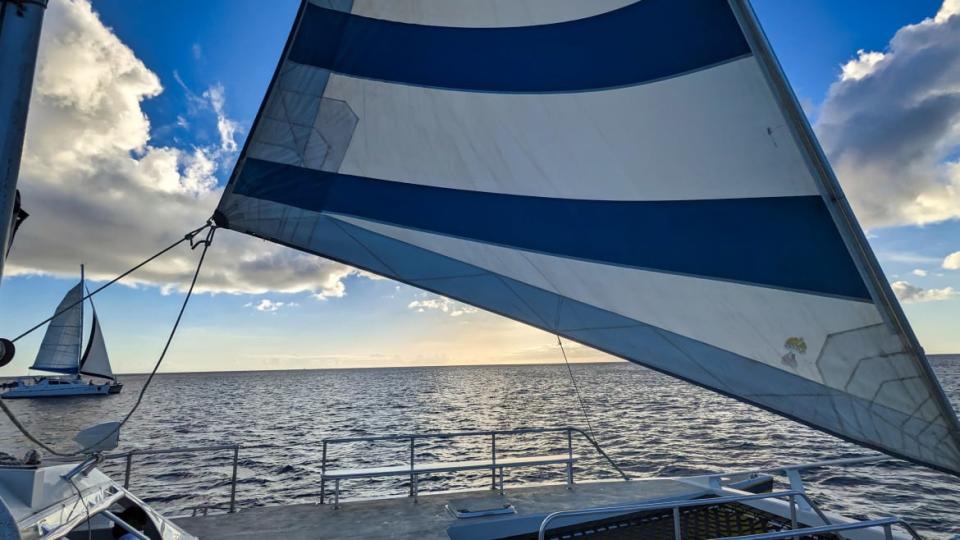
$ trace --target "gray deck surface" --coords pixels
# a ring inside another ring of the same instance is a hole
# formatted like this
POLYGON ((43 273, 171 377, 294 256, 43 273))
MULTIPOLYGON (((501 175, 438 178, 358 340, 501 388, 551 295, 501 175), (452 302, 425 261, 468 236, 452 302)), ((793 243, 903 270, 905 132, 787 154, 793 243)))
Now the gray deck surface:
MULTIPOLYGON (((173 520, 186 530, 204 540, 235 538, 246 539, 260 538, 285 540, 326 538, 337 539, 415 538, 419 540, 448 539, 447 528, 452 524, 478 523, 496 518, 455 519, 444 508, 445 504, 498 496, 490 490, 420 495, 418 504, 410 497, 342 502, 339 510, 331 505, 306 504, 252 508, 232 514, 182 518, 173 520)), ((515 506, 518 516, 540 514, 569 509, 612 505, 649 500, 685 497, 703 491, 689 484, 669 479, 652 479, 632 482, 600 482, 576 484, 571 491, 563 485, 517 487, 506 491, 504 499, 515 506)))

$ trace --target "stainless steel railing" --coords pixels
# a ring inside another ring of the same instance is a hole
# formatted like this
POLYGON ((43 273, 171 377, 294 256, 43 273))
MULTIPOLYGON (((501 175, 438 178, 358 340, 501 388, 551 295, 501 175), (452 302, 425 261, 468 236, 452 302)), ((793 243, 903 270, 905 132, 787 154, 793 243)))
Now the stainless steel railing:
MULTIPOLYGON (((495 470, 497 455, 497 437, 550 433, 566 433, 568 455, 573 459, 573 435, 577 434, 587 441, 600 456, 626 481, 631 480, 627 474, 601 447, 594 439, 580 428, 566 426, 553 428, 521 428, 510 430, 444 432, 413 434, 403 434, 345 437, 322 439, 322 449, 320 503, 324 505, 325 483, 324 475, 327 471, 329 447, 333 445, 359 442, 368 443, 383 441, 409 441, 409 465, 412 472, 416 462, 416 444, 418 440, 463 438, 464 437, 490 437, 490 458, 495 470)), ((414 495, 415 478, 411 473, 410 482, 410 496, 414 495)), ((496 489, 496 475, 494 471, 491 475, 491 488, 496 489)), ((568 471, 568 482, 572 484, 572 466, 568 471)))
POLYGON ((232 513, 236 512, 236 504, 237 484, 240 444, 225 444, 219 445, 162 449, 136 449, 121 453, 105 454, 101 457, 105 460, 125 460, 123 483, 124 489, 129 489, 131 479, 133 472, 134 458, 140 456, 175 454, 189 454, 205 452, 217 452, 232 451, 232 470, 229 499, 228 512, 232 513))
POLYGON ((772 540, 796 538, 818 534, 883 526, 886 540, 892 540, 892 525, 901 525, 917 540, 922 540, 914 529, 902 519, 894 517, 858 522, 833 524, 803 491, 796 490, 789 490, 768 493, 730 496, 701 499, 655 503, 644 503, 555 512, 547 515, 541 522, 538 532, 538 540, 545 540, 549 524, 559 518, 585 516, 603 514, 618 514, 671 509, 675 540, 683 540, 680 509, 702 506, 709 506, 769 499, 788 499, 790 507, 791 530, 757 534, 732 538, 727 540, 772 540), (817 514, 824 526, 799 528, 797 499, 805 501, 817 514))

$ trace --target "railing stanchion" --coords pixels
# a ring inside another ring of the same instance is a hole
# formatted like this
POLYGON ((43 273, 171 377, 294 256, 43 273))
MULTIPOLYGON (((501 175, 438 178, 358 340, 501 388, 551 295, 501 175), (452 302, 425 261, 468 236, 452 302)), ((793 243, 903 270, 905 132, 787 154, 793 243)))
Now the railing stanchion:
POLYGON ((410 439, 410 447, 409 451, 410 457, 410 496, 416 496, 416 478, 414 473, 415 447, 415 437, 411 436, 410 439))
POLYGON ((327 450, 328 444, 326 440, 323 440, 322 445, 321 477, 320 484, 321 491, 320 496, 320 504, 324 504, 325 490, 325 477, 327 457, 327 450))
POLYGON ((892 526, 891 524, 887 524, 883 526, 884 532, 884 536, 885 540, 891 540, 893 539, 892 530, 892 526))
MULTIPOLYGON (((794 495, 789 495, 790 511, 791 527, 794 531, 798 529, 797 511, 796 496, 794 495)), ((794 540, 800 540, 799 534, 794 540)))
POLYGON ((573 432, 571 428, 567 428, 567 434, 568 456, 570 460, 567 466, 567 482, 568 488, 572 487, 573 483, 573 441, 573 432))
POLYGON ((495 490, 497 481, 496 480, 496 431, 491 434, 491 461, 492 465, 491 470, 491 490, 495 490))
POLYGON ((133 451, 129 451, 126 456, 125 472, 124 481, 124 489, 129 489, 131 473, 132 465, 133 451))
POLYGON ((234 446, 233 461, 233 465, 230 496, 229 513, 235 513, 236 505, 237 478, 238 476, 238 465, 240 445, 238 444, 234 446))
POLYGON ((675 540, 682 540, 682 535, 680 514, 680 510, 678 506, 673 506, 673 512, 674 532, 675 540))

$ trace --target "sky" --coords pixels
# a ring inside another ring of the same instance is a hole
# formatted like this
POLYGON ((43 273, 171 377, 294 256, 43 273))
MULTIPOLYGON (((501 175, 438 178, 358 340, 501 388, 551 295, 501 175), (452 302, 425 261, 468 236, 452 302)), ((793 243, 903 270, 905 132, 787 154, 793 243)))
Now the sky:
MULTIPOLYGON (((292 23, 299 0, 167 1, 51 0, 43 30, 20 183, 30 218, 21 229, 0 288, 0 335, 11 337, 49 315, 78 277, 81 261, 93 283, 113 277, 203 223, 209 217, 255 115, 292 23)), ((923 346, 930 353, 960 353, 960 203, 960 15, 960 0, 869 1, 865 0, 753 0, 757 13, 923 346)), ((163 371, 204 371, 548 362, 563 361, 553 336, 493 315, 331 262, 227 231, 220 231, 163 371)), ((96 297, 96 305, 116 372, 142 372, 150 370, 180 305, 197 253, 182 248, 96 297)), ((17 359, 0 371, 0 376, 21 375, 32 361, 42 333, 37 332, 19 342, 17 359)), ((572 361, 606 360, 601 354, 571 343, 567 349, 572 361)))

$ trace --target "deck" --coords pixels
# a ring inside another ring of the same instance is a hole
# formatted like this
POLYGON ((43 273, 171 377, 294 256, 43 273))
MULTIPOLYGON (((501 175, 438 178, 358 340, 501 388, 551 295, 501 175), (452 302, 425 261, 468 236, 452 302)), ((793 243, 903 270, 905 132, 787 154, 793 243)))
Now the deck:
MULTIPOLYGON (((505 519, 501 517, 456 519, 443 508, 446 504, 498 497, 493 490, 478 490, 452 493, 421 494, 417 503, 409 497, 342 502, 340 509, 334 509, 333 505, 305 504, 252 508, 237 513, 175 519, 177 524, 203 540, 238 538, 281 538, 285 540, 325 538, 338 539, 416 538, 420 540, 449 539, 447 528, 452 525, 481 523, 505 519)), ((514 505, 518 514, 509 517, 540 516, 553 511, 639 502, 690 498, 705 491, 693 484, 671 479, 652 479, 632 482, 595 482, 579 483, 569 490, 563 485, 551 485, 516 487, 506 490, 503 500, 514 505)), ((540 517, 535 517, 530 521, 539 526, 540 517)), ((461 538, 470 538, 468 530, 461 538)))

